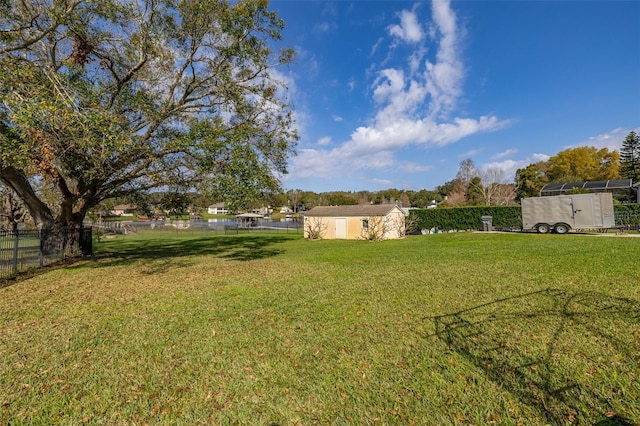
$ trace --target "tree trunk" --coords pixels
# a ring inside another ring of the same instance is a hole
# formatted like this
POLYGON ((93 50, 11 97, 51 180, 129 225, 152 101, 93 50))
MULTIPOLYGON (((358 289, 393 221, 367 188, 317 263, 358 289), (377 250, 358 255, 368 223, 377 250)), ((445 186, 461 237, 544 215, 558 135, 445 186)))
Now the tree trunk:
POLYGON ((60 208, 60 215, 53 221, 53 227, 46 232, 42 234, 43 250, 47 255, 49 252, 58 253, 63 252, 65 258, 76 255, 81 252, 81 243, 80 236, 86 211, 82 210, 78 212, 74 212, 72 207, 73 201, 73 197, 63 197, 60 208))

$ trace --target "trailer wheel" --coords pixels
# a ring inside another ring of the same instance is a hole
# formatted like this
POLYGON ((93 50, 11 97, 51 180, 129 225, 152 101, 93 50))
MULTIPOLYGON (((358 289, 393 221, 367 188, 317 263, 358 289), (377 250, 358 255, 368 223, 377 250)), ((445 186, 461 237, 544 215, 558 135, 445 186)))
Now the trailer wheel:
POLYGON ((550 226, 547 224, 543 223, 536 225, 536 229, 538 233, 543 234, 549 233, 550 229, 550 226))
POLYGON ((554 229, 557 234, 566 234, 569 230, 570 229, 569 225, 562 223, 555 225, 555 227, 554 229))

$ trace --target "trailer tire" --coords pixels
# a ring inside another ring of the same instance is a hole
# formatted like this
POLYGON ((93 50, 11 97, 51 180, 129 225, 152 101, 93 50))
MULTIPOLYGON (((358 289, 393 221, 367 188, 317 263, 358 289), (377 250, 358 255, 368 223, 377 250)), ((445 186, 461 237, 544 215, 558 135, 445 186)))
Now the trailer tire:
POLYGON ((569 225, 562 223, 558 223, 560 224, 556 224, 554 230, 557 234, 566 234, 570 229, 569 225))
POLYGON ((545 223, 541 223, 535 226, 538 233, 542 234, 546 234, 550 232, 551 229, 549 225, 545 223))

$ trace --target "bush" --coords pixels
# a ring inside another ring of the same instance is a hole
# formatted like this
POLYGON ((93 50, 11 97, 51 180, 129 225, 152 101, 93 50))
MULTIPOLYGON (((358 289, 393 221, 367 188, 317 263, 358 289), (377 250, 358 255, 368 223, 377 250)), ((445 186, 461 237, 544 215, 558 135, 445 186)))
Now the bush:
POLYGON ((493 226, 499 228, 507 228, 509 229, 521 227, 521 214, 519 206, 479 206, 477 207, 468 207, 452 208, 411 210, 411 215, 416 220, 418 229, 429 229, 436 228, 440 230, 477 230, 482 228, 481 216, 491 216, 493 226))

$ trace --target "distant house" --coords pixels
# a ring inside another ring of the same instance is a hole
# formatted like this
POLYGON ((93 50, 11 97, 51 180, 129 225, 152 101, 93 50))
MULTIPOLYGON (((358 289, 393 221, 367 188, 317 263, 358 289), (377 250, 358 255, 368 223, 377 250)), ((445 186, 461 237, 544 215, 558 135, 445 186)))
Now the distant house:
POLYGON ((290 207, 286 206, 284 206, 280 208, 280 213, 283 214, 292 214, 293 212, 293 211, 290 207))
POLYGON ((216 204, 210 205, 208 208, 208 213, 211 214, 229 214, 229 212, 225 207, 225 203, 218 203, 216 204))
POLYGON ((134 205, 126 204, 120 204, 122 205, 117 205, 112 208, 109 213, 110 215, 115 216, 133 216, 134 214, 138 209, 138 207, 134 205))
POLYGON ((250 213, 257 214, 264 216, 266 216, 270 215, 273 211, 273 209, 269 206, 265 207, 263 207, 251 209, 250 213))
POLYGON ((306 212, 304 216, 304 230, 305 238, 319 238, 315 234, 319 232, 324 239, 398 239, 404 237, 405 213, 397 204, 386 204, 372 205, 317 206, 306 212))

